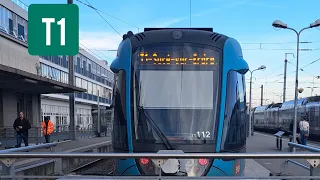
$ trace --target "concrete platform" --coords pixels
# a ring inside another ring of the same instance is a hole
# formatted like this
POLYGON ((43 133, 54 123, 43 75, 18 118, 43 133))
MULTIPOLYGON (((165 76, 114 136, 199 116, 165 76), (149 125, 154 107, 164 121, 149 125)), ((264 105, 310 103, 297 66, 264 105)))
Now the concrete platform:
POLYGON ((261 165, 256 161, 252 159, 249 159, 245 160, 245 167, 244 176, 247 177, 258 177, 256 178, 263 177, 268 177, 270 175, 270 171, 261 165))
MULTIPOLYGON (((270 153, 271 152, 275 152, 280 153, 289 152, 289 148, 288 145, 289 139, 286 137, 283 138, 283 144, 282 142, 283 147, 281 152, 276 149, 276 139, 273 135, 264 133, 261 133, 255 132, 254 136, 248 138, 247 141, 247 151, 248 153, 257 152, 262 152, 260 153, 266 152, 270 153)), ((302 168, 290 163, 286 163, 286 159, 256 159, 258 160, 254 160, 271 172, 271 173, 284 176, 309 176, 310 174, 308 170, 302 168)), ((309 163, 305 160, 299 159, 291 159, 302 164, 309 167, 309 163)), ((318 147, 320 148, 318 142, 308 142, 307 145, 318 147)), ((296 151, 300 151, 302 150, 298 150, 296 151)))

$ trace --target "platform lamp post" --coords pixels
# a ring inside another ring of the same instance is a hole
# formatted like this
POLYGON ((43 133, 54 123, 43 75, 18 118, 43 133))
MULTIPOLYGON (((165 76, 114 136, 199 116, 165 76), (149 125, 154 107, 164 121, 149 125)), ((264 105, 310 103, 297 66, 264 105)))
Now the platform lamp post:
MULTIPOLYGON (((71 132, 71 136, 70 138, 71 140, 75 140, 76 138, 76 131, 75 114, 75 93, 73 92, 71 93, 69 93, 69 113, 70 127, 69 131, 71 132)), ((74 86, 74 78, 75 80, 74 73, 74 57, 72 56, 68 56, 68 71, 69 69, 68 76, 68 80, 69 84, 71 87, 74 86)), ((67 0, 67 4, 73 4, 73 0, 67 0)))
POLYGON ((318 88, 319 87, 314 87, 314 82, 315 78, 318 79, 320 79, 320 76, 314 76, 313 79, 313 83, 312 84, 313 88, 311 90, 311 97, 313 94, 314 88, 318 88))
MULTIPOLYGON (((274 21, 272 24, 272 26, 276 28, 287 29, 291 30, 295 32, 297 36, 297 52, 296 57, 297 55, 296 62, 296 73, 295 86, 295 90, 294 109, 294 113, 293 132, 293 142, 296 143, 296 137, 297 119, 297 108, 298 90, 298 83, 299 59, 299 52, 300 36, 301 32, 307 29, 318 27, 320 26, 320 19, 317 20, 309 26, 302 29, 298 32, 298 31, 294 29, 287 26, 288 25, 279 20, 274 21)), ((293 152, 297 151, 295 150, 297 149, 293 148, 293 152)))
POLYGON ((251 115, 252 116, 251 108, 252 104, 252 75, 254 71, 266 69, 266 67, 267 66, 263 65, 258 68, 251 71, 252 70, 249 70, 251 74, 250 75, 250 87, 249 102, 249 136, 253 135, 252 119, 251 115))
POLYGON ((294 53, 285 53, 285 58, 284 71, 284 75, 283 90, 283 102, 287 101, 286 100, 286 82, 287 76, 286 78, 287 74, 287 64, 288 60, 287 59, 287 55, 292 54, 295 59, 294 53))

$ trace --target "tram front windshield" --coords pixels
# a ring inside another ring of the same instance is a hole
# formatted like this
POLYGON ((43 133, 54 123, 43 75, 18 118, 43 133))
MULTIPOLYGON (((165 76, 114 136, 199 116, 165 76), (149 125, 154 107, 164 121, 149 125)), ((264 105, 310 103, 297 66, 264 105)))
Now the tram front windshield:
POLYGON ((133 72, 134 76, 133 81, 134 86, 133 90, 134 94, 133 99, 134 132, 137 142, 143 142, 162 143, 158 130, 171 143, 215 143, 215 138, 219 100, 219 81, 220 77, 219 58, 219 51, 213 48, 208 46, 188 44, 174 44, 162 43, 138 48, 134 54, 133 63, 133 72))

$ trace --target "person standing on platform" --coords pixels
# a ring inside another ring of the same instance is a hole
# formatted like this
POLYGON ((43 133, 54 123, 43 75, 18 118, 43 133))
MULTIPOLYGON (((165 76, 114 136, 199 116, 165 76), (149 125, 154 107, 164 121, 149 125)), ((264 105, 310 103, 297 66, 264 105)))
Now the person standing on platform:
POLYGON ((53 133, 54 129, 54 125, 50 119, 49 116, 45 116, 44 119, 44 121, 42 123, 42 128, 43 134, 45 137, 46 143, 49 143, 50 141, 50 135, 53 133))
POLYGON ((302 119, 299 124, 300 129, 300 133, 301 143, 302 145, 306 145, 307 143, 307 139, 309 136, 309 124, 306 116, 302 117, 302 119))
MULTIPOLYGON (((300 129, 299 125, 297 125, 296 132, 296 142, 299 144, 301 144, 300 139, 300 129)), ((293 121, 291 121, 290 126, 291 136, 293 136, 293 121)))
POLYGON ((22 138, 26 146, 28 146, 28 131, 31 127, 30 123, 28 119, 24 118, 24 113, 22 112, 20 112, 19 117, 14 122, 13 127, 16 132, 17 143, 16 148, 21 147, 21 146, 22 138))

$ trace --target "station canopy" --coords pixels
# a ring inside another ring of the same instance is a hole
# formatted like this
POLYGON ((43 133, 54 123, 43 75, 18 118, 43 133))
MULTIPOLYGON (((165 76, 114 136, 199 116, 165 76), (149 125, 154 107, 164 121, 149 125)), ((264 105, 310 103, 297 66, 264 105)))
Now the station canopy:
POLYGON ((11 67, 3 65, 0 64, 0 89, 12 90, 12 91, 29 93, 32 94, 43 94, 58 93, 62 93, 85 92, 86 90, 78 87, 63 83, 53 80, 34 74, 24 71, 11 67))

